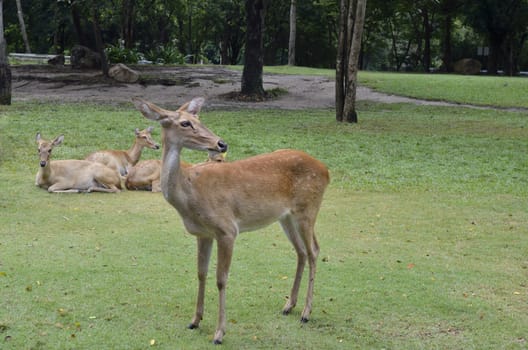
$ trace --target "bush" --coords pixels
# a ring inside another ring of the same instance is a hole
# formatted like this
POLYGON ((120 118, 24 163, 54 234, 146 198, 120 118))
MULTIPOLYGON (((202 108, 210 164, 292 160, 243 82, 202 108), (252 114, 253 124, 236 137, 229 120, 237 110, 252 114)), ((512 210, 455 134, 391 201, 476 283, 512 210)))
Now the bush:
POLYGON ((130 64, 134 64, 141 60, 141 54, 137 50, 133 49, 129 49, 119 46, 109 45, 105 50, 107 57, 109 62, 113 64, 119 63, 130 64))
POLYGON ((174 45, 160 45, 153 49, 148 51, 145 56, 146 59, 155 63, 164 64, 184 64, 184 57, 174 45))

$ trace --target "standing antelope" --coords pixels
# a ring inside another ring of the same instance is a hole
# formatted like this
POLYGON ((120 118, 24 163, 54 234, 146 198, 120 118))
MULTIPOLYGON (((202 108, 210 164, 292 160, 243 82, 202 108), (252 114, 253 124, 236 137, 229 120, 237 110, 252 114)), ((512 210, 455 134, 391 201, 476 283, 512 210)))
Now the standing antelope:
POLYGON ((196 98, 185 104, 176 111, 168 111, 142 99, 134 98, 135 107, 147 118, 161 123, 163 150, 162 154, 161 187, 164 197, 179 213, 188 232, 197 237, 199 286, 195 314, 189 326, 191 330, 198 327, 203 315, 206 278, 213 242, 217 241, 217 263, 216 276, 219 295, 218 322, 214 337, 214 344, 221 344, 226 328, 226 287, 235 239, 240 232, 255 230, 278 221, 297 252, 297 268, 291 294, 283 309, 283 314, 289 314, 296 304, 303 271, 307 260, 309 267, 309 278, 305 306, 301 316, 301 322, 307 322, 311 312, 316 264, 319 248, 314 231, 314 227, 325 189, 329 182, 329 173, 324 164, 303 152, 294 150, 282 150, 232 162, 211 162, 185 168, 180 165, 180 154, 183 148, 206 151, 227 151, 227 144, 203 125, 197 116, 204 102, 203 98, 196 98))
POLYGON ((48 141, 41 138, 41 134, 37 133, 36 138, 40 160, 40 168, 36 176, 36 185, 51 192, 119 192, 121 188, 121 179, 118 173, 114 170, 102 164, 83 160, 60 160, 50 161, 51 154, 54 147, 59 145, 64 141, 64 136, 60 135, 52 141, 48 141))
MULTIPOLYGON (((144 160, 139 162, 129 170, 126 180, 125 185, 128 190, 144 190, 154 192, 161 192, 160 175, 161 177, 161 160, 157 159, 155 160, 144 160)), ((224 161, 225 153, 209 152, 208 160, 206 161, 220 162, 224 161)), ((193 165, 182 161, 180 166, 185 167, 189 167, 193 165)))
POLYGON ((148 147, 152 149, 159 149, 159 145, 151 138, 152 127, 147 127, 149 128, 139 131, 138 127, 135 130, 135 142, 129 150, 105 150, 93 152, 86 157, 85 160, 101 163, 115 169, 124 177, 128 172, 129 167, 134 166, 139 160, 144 147, 148 147))

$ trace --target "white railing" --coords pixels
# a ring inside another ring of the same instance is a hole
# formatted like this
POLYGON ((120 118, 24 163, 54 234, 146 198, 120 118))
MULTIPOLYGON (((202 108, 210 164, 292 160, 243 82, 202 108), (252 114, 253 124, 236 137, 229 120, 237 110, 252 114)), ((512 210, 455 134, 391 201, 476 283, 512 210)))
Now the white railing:
MULTIPOLYGON (((45 54, 23 53, 9 53, 9 58, 14 59, 33 61, 37 61, 43 63, 47 63, 48 60, 58 55, 45 54)), ((65 63, 68 64, 70 60, 70 56, 64 56, 65 58, 65 63)))

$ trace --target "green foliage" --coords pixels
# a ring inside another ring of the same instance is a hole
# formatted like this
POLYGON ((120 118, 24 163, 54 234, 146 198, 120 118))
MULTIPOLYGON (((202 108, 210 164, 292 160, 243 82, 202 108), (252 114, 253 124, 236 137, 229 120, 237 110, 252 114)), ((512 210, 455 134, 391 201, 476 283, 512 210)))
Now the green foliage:
MULTIPOLYGON (((146 52, 158 46, 174 45, 182 55, 197 63, 205 57, 211 63, 239 64, 243 58, 246 25, 244 0, 205 0, 201 1, 173 0, 134 1, 130 0, 70 1, 33 0, 22 2, 25 19, 32 51, 38 53, 61 53, 79 43, 94 48, 95 44, 92 24, 93 6, 97 6, 105 44, 125 39, 125 47, 130 48, 136 45, 139 52, 146 52)), ((450 27, 452 35, 450 41, 452 61, 469 57, 484 59, 476 56, 476 48, 482 46, 500 45, 499 68, 504 69, 512 63, 514 72, 527 69, 527 52, 523 49, 527 33, 528 6, 525 1, 504 1, 494 0, 475 2, 455 0, 422 1, 399 0, 395 1, 369 0, 362 46, 362 64, 364 69, 377 70, 391 70, 424 71, 426 37, 430 39, 432 68, 441 68, 446 46, 445 32, 450 27), (425 33, 425 22, 431 28, 430 33, 425 33)), ((317 67, 334 67, 339 7, 338 0, 297 1, 296 65, 317 67)), ((289 35, 289 1, 269 0, 266 8, 264 40, 265 53, 263 58, 266 65, 286 64, 289 35)), ((5 28, 9 52, 23 51, 24 47, 20 33, 15 1, 4 1, 5 28)))
POLYGON ((118 63, 131 64, 136 64, 142 57, 141 53, 134 49, 129 49, 125 48, 120 45, 108 45, 105 49, 106 54, 108 59, 110 63, 114 64, 118 63))
POLYGON ((177 47, 169 44, 170 45, 159 45, 154 49, 150 50, 145 54, 145 58, 150 61, 161 64, 181 64, 185 63, 184 57, 179 51, 177 47))

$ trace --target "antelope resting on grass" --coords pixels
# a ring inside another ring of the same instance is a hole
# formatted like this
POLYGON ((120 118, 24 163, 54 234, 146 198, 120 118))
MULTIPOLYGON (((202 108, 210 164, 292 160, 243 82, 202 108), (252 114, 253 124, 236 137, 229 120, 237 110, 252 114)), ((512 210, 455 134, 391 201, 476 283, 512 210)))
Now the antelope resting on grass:
POLYGON ((152 127, 147 127, 149 128, 139 131, 138 127, 135 130, 135 142, 129 150, 103 150, 94 152, 88 155, 84 160, 101 163, 115 169, 124 177, 128 172, 129 167, 134 166, 139 160, 144 147, 148 147, 152 149, 159 149, 159 145, 151 138, 152 127))
MULTIPOLYGON (((139 162, 133 167, 129 171, 128 175, 126 179, 125 185, 128 190, 144 190, 154 192, 161 192, 160 178, 161 172, 161 160, 144 160, 139 162)), ((225 153, 209 152, 208 160, 206 161, 220 162, 224 161, 225 153)), ((180 166, 185 167, 190 167, 192 164, 182 161, 180 166)))
POLYGON ((219 294, 218 319, 214 339, 214 344, 221 344, 226 330, 226 288, 235 240, 239 233, 254 230, 278 221, 297 252, 297 269, 290 296, 283 309, 283 314, 289 314, 296 304, 302 275, 307 261, 309 266, 308 286, 305 305, 301 315, 301 322, 307 322, 311 312, 316 264, 319 248, 314 231, 314 227, 325 189, 329 182, 329 173, 324 164, 303 152, 294 150, 282 150, 232 162, 211 162, 189 167, 181 167, 180 154, 183 148, 205 151, 226 152, 227 144, 203 125, 197 116, 204 102, 203 98, 196 98, 185 104, 176 111, 168 111, 142 99, 134 98, 134 105, 147 118, 161 123, 163 149, 161 175, 161 189, 165 198, 179 213, 188 232, 197 237, 199 286, 195 314, 189 326, 191 330, 198 327, 203 316, 206 278, 213 242, 217 242, 217 262, 216 277, 219 294))
POLYGON ((59 145, 64 141, 64 136, 60 135, 52 141, 48 141, 41 138, 41 134, 37 133, 36 138, 40 160, 40 168, 36 177, 36 185, 51 192, 119 192, 121 188, 121 179, 118 173, 114 170, 102 164, 83 160, 60 160, 50 161, 51 154, 54 147, 59 145))

